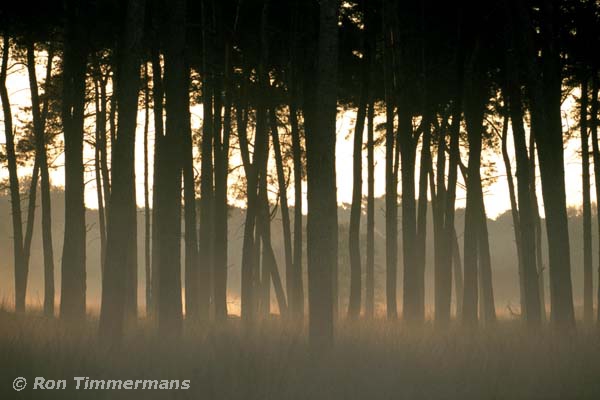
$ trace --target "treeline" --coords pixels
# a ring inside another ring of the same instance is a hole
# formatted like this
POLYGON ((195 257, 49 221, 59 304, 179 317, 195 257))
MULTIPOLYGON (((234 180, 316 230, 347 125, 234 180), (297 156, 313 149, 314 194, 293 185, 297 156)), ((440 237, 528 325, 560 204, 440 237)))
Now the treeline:
POLYGON ((102 298, 99 328, 101 337, 116 341, 137 317, 137 221, 135 187, 135 146, 139 111, 143 111, 145 206, 144 260, 147 307, 161 334, 179 336, 183 323, 182 280, 185 288, 185 317, 191 321, 227 320, 228 214, 232 150, 239 151, 244 178, 242 190, 246 205, 241 270, 241 319, 249 326, 270 313, 272 286, 282 320, 302 322, 307 302, 309 340, 317 346, 332 345, 335 319, 342 315, 371 318, 374 314, 375 274, 374 148, 385 147, 385 289, 387 318, 399 317, 397 295, 399 227, 403 262, 402 319, 413 324, 424 322, 426 243, 434 239, 434 322, 442 327, 450 321, 452 292, 459 303, 459 319, 466 325, 495 323, 496 311, 484 191, 485 149, 501 151, 507 170, 517 258, 522 319, 534 327, 546 318, 544 305, 549 297, 551 323, 563 327, 575 326, 566 196, 561 105, 565 95, 577 87, 581 94, 578 106, 583 179, 584 316, 593 321, 592 227, 590 193, 590 155, 593 162, 596 191, 600 191, 600 154, 597 135, 598 99, 598 59, 592 50, 599 43, 598 6, 595 1, 501 1, 470 3, 375 1, 187 1, 131 0, 120 2, 67 0, 2 6, 3 47, 0 86, 13 221, 16 310, 24 312, 29 260, 31 207, 21 211, 18 170, 21 154, 32 154, 34 166, 29 198, 34 200, 39 178, 42 210, 46 314, 53 316, 54 292, 48 156, 58 147, 64 152, 65 214, 61 272, 60 318, 77 322, 86 317, 86 234, 83 148, 93 144, 102 251, 102 298), (347 246, 338 246, 336 174, 335 153, 337 106, 357 108, 353 141, 352 200, 347 246), (28 66, 32 123, 27 135, 16 137, 6 82, 10 60, 20 59, 28 66), (280 269, 272 246, 270 188, 275 186, 282 220, 285 259, 280 269), (351 274, 348 310, 339 310, 338 265, 341 254, 348 252, 351 274), (457 186, 462 180, 467 188, 462 257, 455 227, 457 186), (366 235, 365 263, 361 251, 363 151, 367 152, 366 235), (202 104, 202 129, 197 133, 192 130, 190 106, 202 104), (37 83, 36 54, 47 54, 44 83, 37 83), (303 227, 303 180, 307 183, 305 233, 303 227), (550 294, 543 291, 546 255, 550 294), (540 206, 543 202, 547 235, 542 235, 540 206), (302 266, 306 256, 308 289, 305 294, 302 266), (293 214, 288 204, 288 185, 293 185, 293 214), (536 197, 536 175, 540 175, 542 199, 536 197), (154 128, 154 149, 149 151, 150 122, 154 128), (433 221, 432 235, 428 235, 429 199, 433 221), (514 178, 509 153, 517 159, 514 178), (385 117, 384 124, 374 124, 377 114, 385 117), (85 130, 93 119, 94 134, 85 130))

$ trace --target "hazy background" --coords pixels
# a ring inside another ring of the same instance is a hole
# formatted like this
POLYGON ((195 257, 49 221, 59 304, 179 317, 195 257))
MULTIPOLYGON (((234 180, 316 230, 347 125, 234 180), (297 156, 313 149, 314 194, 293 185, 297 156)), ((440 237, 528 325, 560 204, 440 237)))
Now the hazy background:
MULTIPOLYGON (((519 311, 519 289, 516 253, 511 215, 508 211, 488 221, 495 301, 499 315, 510 315, 507 309, 508 304, 513 311, 519 311)), ((10 201, 6 191, 0 193, 0 300, 10 306, 14 300, 14 280, 11 218, 10 213, 10 201)), ((240 273, 244 215, 245 209, 230 207, 229 217, 228 286, 229 313, 239 314, 240 273)), ((89 209, 87 213, 87 289, 88 309, 92 312, 97 312, 100 298, 100 246, 97 210, 89 209)), ((577 209, 571 208, 569 212, 573 290, 576 309, 581 306, 583 289, 582 219, 577 209)), ((28 290, 28 304, 39 307, 43 304, 43 259, 40 232, 39 198, 32 246, 28 290)), ((375 298, 378 307, 382 312, 385 306, 384 203, 383 198, 377 198, 375 206, 376 283, 375 298)), ((341 308, 345 310, 348 299, 349 275, 348 237, 349 205, 342 204, 338 209, 339 223, 339 295, 341 308)), ((62 252, 64 209, 64 197, 61 189, 54 189, 52 199, 53 234, 56 266, 55 270, 57 301, 60 294, 60 259, 62 252)), ((138 303, 143 313, 145 303, 144 294, 145 277, 144 268, 144 211, 140 209, 138 213, 138 303)), ((426 310, 430 316, 433 309, 433 237, 431 210, 430 206, 428 221, 426 280, 426 310)), ((284 255, 280 215, 276 212, 272 225, 272 241, 282 277, 285 283, 284 255)), ((398 223, 399 228, 398 297, 402 296, 402 245, 400 224, 402 216, 400 211, 398 223)), ((456 226, 462 258, 462 239, 464 227, 464 209, 458 209, 456 217, 456 226)), ((597 231, 593 228, 594 286, 597 286, 597 270, 598 238, 597 231)), ((544 256, 544 264, 547 259, 546 234, 542 220, 544 256)), ((546 268, 545 275, 547 303, 549 299, 548 277, 546 268)), ((362 250, 363 261, 366 253, 366 240, 361 240, 362 250)), ((363 236, 367 217, 363 215, 361 236, 363 236)), ((272 310, 277 311, 275 296, 272 296, 272 310)), ((594 214, 591 226, 596 226, 594 214)))

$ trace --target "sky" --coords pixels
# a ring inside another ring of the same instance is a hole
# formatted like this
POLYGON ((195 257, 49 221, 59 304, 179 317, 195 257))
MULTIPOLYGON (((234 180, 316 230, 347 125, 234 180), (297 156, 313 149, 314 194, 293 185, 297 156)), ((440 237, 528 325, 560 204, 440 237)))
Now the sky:
MULTIPOLYGON (((352 185, 353 135, 356 114, 355 110, 339 110, 337 122, 336 162, 337 170, 337 196, 339 205, 350 204, 352 196, 352 185)), ((506 171, 499 150, 497 154, 487 149, 481 157, 494 163, 494 175, 498 179, 484 188, 485 210, 490 218, 495 218, 510 208, 506 171)), ((576 135, 565 143, 565 176, 567 195, 568 206, 580 207, 582 199, 581 161, 578 152, 580 145, 580 138, 576 135)), ((32 116, 18 111, 20 107, 30 106, 29 85, 25 66, 20 64, 12 64, 7 81, 16 130, 21 126, 17 119, 28 121, 32 116)), ((143 137, 144 113, 141 109, 137 119, 138 127, 136 137, 136 193, 138 206, 143 207, 144 202, 143 137)), ((375 149, 375 196, 380 198, 385 192, 385 148, 381 146, 375 149)), ((240 206, 245 204, 235 193, 234 184, 242 175, 241 159, 237 151, 231 151, 230 166, 232 171, 229 177, 230 203, 240 206)), ((578 93, 574 92, 568 96, 563 104, 563 130, 574 129, 576 124, 572 117, 578 93)), ((93 168, 87 170, 85 179, 86 183, 85 199, 87 208, 98 208, 93 168)), ((54 186, 64 186, 63 155, 56 159, 54 164, 57 168, 51 169, 51 179, 54 186)), ((196 105, 191 108, 191 124, 194 131, 199 130, 202 124, 202 105, 196 105)), ((42 52, 37 55, 37 66, 38 82, 44 82, 46 54, 42 52)), ((150 171, 152 171, 152 155, 154 128, 152 113, 150 114, 149 133, 150 171)), ((465 207, 465 192, 461 184, 462 178, 459 172, 459 187, 457 191, 457 207, 465 207)), ((84 161, 93 166, 94 150, 87 144, 84 150, 84 161)), ((511 131, 509 126, 508 148, 514 175, 515 162, 511 131)), ((363 154, 363 195, 367 192, 366 150, 363 154)), ((19 177, 30 175, 32 166, 19 168, 19 177)), ((88 118, 85 125, 89 133, 94 131, 93 118, 88 118)), ((0 180, 9 177, 5 164, 0 169, 0 180)), ((290 205, 294 205, 293 192, 293 185, 290 185, 288 195, 290 205)), ((6 143, 2 124, 0 124, 0 146, 6 143)), ((538 197, 542 204, 541 187, 538 172, 538 197)), ((377 115, 375 125, 383 123, 385 116, 377 115)), ((595 201, 594 182, 591 178, 591 198, 595 201)), ((274 172, 274 162, 271 152, 270 169, 274 172)), ((468 155, 464 152, 462 161, 466 163, 468 155)), ((276 189, 271 192, 271 197, 276 197, 276 189)), ((304 181, 303 190, 306 196, 306 186, 304 181)), ((198 156, 198 149, 194 149, 195 155, 198 156)), ((306 202, 304 202, 304 212, 306 212, 306 202)), ((419 161, 417 158, 417 177, 419 161)), ((543 203, 540 210, 543 215, 543 203)), ((199 168, 199 162, 194 167, 199 168)))

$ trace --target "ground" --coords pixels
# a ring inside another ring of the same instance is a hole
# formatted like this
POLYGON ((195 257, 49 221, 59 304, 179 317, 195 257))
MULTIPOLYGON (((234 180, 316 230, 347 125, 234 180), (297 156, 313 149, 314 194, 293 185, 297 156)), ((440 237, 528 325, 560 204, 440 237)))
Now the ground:
POLYGON ((600 333, 596 328, 580 326, 577 331, 559 332, 547 326, 533 332, 514 320, 500 321, 494 326, 465 330, 453 325, 442 329, 429 324, 411 328, 400 322, 373 321, 341 322, 336 325, 336 346, 330 351, 310 352, 305 333, 296 327, 284 326, 276 320, 263 322, 252 332, 242 328, 238 319, 219 327, 186 326, 183 339, 175 340, 158 337, 150 324, 142 322, 129 331, 121 346, 102 345, 96 334, 97 320, 91 320, 76 329, 34 314, 22 316, 0 311, 0 399, 309 399, 600 399, 600 333), (100 380, 189 380, 189 389, 169 390, 76 390, 74 376, 100 380), (52 380, 66 380, 67 390, 32 390, 36 377, 52 380), (13 382, 18 376, 27 379, 27 387, 19 392, 13 390, 13 382))

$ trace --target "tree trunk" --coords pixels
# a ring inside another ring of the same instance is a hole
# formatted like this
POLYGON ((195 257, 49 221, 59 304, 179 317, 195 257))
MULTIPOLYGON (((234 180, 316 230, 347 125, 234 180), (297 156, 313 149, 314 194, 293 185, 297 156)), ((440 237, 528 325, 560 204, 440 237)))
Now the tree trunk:
MULTIPOLYGON (((394 114, 395 108, 392 94, 394 90, 393 76, 391 26, 390 22, 386 18, 385 35, 384 62, 385 100, 386 106, 386 121, 385 148, 386 152, 385 177, 385 205, 386 259, 386 306, 388 319, 397 319, 397 295, 396 291, 397 283, 397 255, 398 251, 397 226, 397 176, 395 172, 395 153, 394 114)), ((391 13, 385 9, 385 16, 391 13)), ((387 5, 387 1, 383 6, 387 5)))
POLYGON ((160 248, 158 226, 158 190, 159 184, 162 180, 161 174, 162 172, 162 151, 164 138, 163 103, 164 95, 162 77, 162 70, 158 48, 154 45, 151 50, 152 73, 153 87, 153 111, 155 131, 154 137, 153 172, 152 215, 152 238, 151 242, 152 253, 151 274, 150 278, 151 286, 150 317, 156 317, 157 313, 157 304, 159 289, 159 264, 160 248))
POLYGON ((505 113, 501 138, 501 148, 506 174, 509 193, 509 198, 511 206, 511 213, 513 224, 513 228, 515 239, 515 246, 517 255, 519 288, 520 296, 521 316, 525 317, 526 308, 525 303, 525 291, 523 267, 521 249, 521 234, 519 214, 512 171, 511 163, 508 151, 508 123, 509 113, 507 109, 505 113))
POLYGON ((7 72, 9 59, 9 49, 10 43, 8 35, 5 34, 4 40, 1 71, 0 72, 0 99, 2 103, 4 118, 4 129, 6 140, 6 153, 8 164, 10 190, 11 198, 13 234, 13 243, 15 279, 15 310, 18 312, 25 312, 26 291, 28 270, 24 255, 20 191, 17 171, 12 114, 9 97, 6 85, 7 72))
POLYGON ((304 297, 302 257, 303 249, 303 224, 302 207, 303 203, 302 186, 303 173, 302 168, 302 148, 297 113, 296 95, 295 88, 290 97, 290 105, 289 109, 292 140, 293 167, 294 185, 294 225, 293 254, 293 273, 291 277, 290 275, 292 291, 288 291, 288 303, 291 315, 296 320, 301 321, 304 316, 304 297))
POLYGON ((101 268, 103 268, 105 261, 106 239, 106 224, 108 204, 110 196, 110 174, 108 166, 107 137, 106 126, 108 101, 106 92, 107 80, 102 71, 98 54, 96 54, 93 59, 94 79, 94 97, 96 112, 96 119, 95 167, 99 216, 99 222, 101 233, 101 268))
POLYGON ((63 76, 62 120, 64 132, 65 152, 65 225, 61 270, 61 297, 60 310, 61 318, 68 321, 80 321, 85 318, 86 306, 86 231, 85 218, 83 150, 86 62, 87 56, 86 31, 82 6, 79 1, 69 0, 66 5, 66 25, 63 56, 63 76))
MULTIPOLYGON (((459 143, 463 97, 464 63, 464 51, 460 44, 456 52, 456 79, 452 110, 452 120, 450 128, 450 134, 447 189, 440 201, 443 205, 443 227, 443 232, 440 247, 440 260, 435 275, 435 321, 440 324, 446 324, 450 319, 452 284, 452 254, 453 238, 455 234, 455 207, 458 166, 460 162, 460 154, 459 143)), ((438 192, 440 187, 439 183, 443 182, 443 177, 438 170, 438 192)), ((461 300, 461 319, 464 302, 464 296, 461 300)), ((438 168, 443 160, 438 157, 438 168)), ((465 261, 465 275, 466 273, 466 259, 465 261)))
POLYGON ((465 178, 467 193, 465 216, 464 241, 464 290, 462 314, 463 323, 467 325, 475 325, 478 320, 478 290, 479 274, 481 266, 480 260, 481 238, 481 207, 483 203, 480 171, 481 163, 482 140, 484 111, 487 100, 486 95, 487 88, 480 76, 480 72, 472 69, 466 93, 464 110, 467 129, 469 152, 467 171, 465 178))
MULTIPOLYGON (((36 150, 36 159, 38 160, 41 178, 42 237, 42 243, 44 259, 44 314, 50 317, 54 317, 54 299, 55 295, 54 280, 54 262, 52 232, 51 206, 50 185, 46 147, 45 130, 46 117, 48 109, 48 96, 45 97, 43 104, 40 108, 37 80, 35 72, 35 59, 33 42, 29 42, 27 53, 27 62, 32 104, 32 109, 36 150)), ((47 94, 52 75, 53 49, 49 48, 46 68, 45 87, 45 91, 47 94)))
POLYGON ((306 117, 315 119, 307 133, 307 151, 308 205, 307 236, 309 293, 309 343, 316 348, 327 348, 333 346, 335 286, 334 282, 337 265, 338 228, 335 161, 337 90, 338 27, 339 2, 335 0, 323 0, 320 4, 320 19, 318 41, 318 54, 315 97, 313 107, 306 117))
POLYGON ((581 139, 582 177, 583 205, 582 203, 583 215, 583 283, 584 321, 589 324, 593 319, 593 278, 592 255, 592 235, 590 187, 589 154, 589 143, 587 127, 588 86, 587 77, 582 80, 581 87, 580 129, 581 139))
MULTIPOLYGON (((256 317, 257 307, 257 289, 255 284, 257 275, 258 264, 255 263, 258 244, 258 240, 255 235, 257 192, 256 158, 257 154, 255 153, 255 163, 251 162, 250 158, 247 134, 248 111, 245 109, 246 105, 240 100, 236 112, 238 136, 247 184, 247 203, 244 227, 244 235, 242 252, 241 281, 241 314, 242 318, 245 323, 252 323, 256 317)), ((244 90, 242 90, 242 98, 244 95, 244 90)))
MULTIPOLYGON (((102 120, 105 116, 102 109, 98 79, 94 79, 94 97, 96 116, 96 121, 95 125, 96 131, 94 151, 95 152, 94 163, 94 167, 96 186, 96 192, 98 204, 98 209, 100 237, 100 249, 101 275, 103 275, 105 262, 106 248, 106 222, 105 205, 103 193, 103 188, 102 175, 101 160, 102 158, 100 149, 101 147, 102 135, 101 131, 103 126, 102 120)), ((106 201, 110 200, 106 197, 106 201)))
POLYGON ((530 131, 529 140, 529 159, 531 200, 532 206, 535 229, 536 265, 538 277, 538 282, 541 312, 541 320, 546 321, 545 289, 544 268, 543 260, 541 222, 536 190, 536 184, 535 139, 532 131, 530 131))
POLYGON ((532 204, 530 168, 524 129, 521 92, 517 69, 514 58, 510 53, 515 46, 517 38, 512 36, 507 59, 507 96, 511 117, 517 163, 517 177, 518 191, 520 239, 522 274, 525 300, 524 298, 524 315, 529 325, 539 325, 541 321, 541 308, 539 292, 539 281, 536 269, 535 226, 532 204))
POLYGON ((365 59, 363 67, 363 80, 354 133, 353 154, 353 184, 352 201, 350 217, 349 234, 350 276, 350 295, 348 309, 348 317, 353 320, 360 316, 362 285, 362 264, 360 252, 360 222, 362 211, 362 156, 363 136, 369 87, 368 78, 368 65, 365 59))
POLYGON ((280 204, 284 246, 284 251, 286 270, 286 287, 289 307, 290 297, 295 295, 294 293, 297 289, 295 280, 297 279, 294 275, 295 273, 293 264, 292 245, 291 228, 287 198, 287 188, 284 171, 281 147, 277 125, 276 109, 271 108, 270 113, 271 135, 276 165, 280 204))
POLYGON ((301 322, 304 317, 304 297, 302 256, 303 252, 303 218, 302 214, 303 198, 302 191, 303 169, 302 149, 298 117, 298 52, 300 43, 298 31, 300 20, 299 0, 294 0, 291 19, 292 35, 290 49, 289 118, 291 128, 294 186, 294 215, 293 262, 293 273, 290 277, 291 281, 286 277, 288 284, 288 304, 291 316, 296 322, 301 322))
MULTIPOLYGON (((445 312, 445 297, 442 292, 448 289, 447 281, 442 282, 442 277, 446 279, 451 279, 452 275, 452 271, 449 267, 448 262, 445 258, 445 249, 447 238, 445 237, 444 222, 447 190, 445 181, 446 167, 446 131, 445 127, 439 127, 438 132, 436 163, 436 176, 435 182, 430 182, 433 202, 433 222, 434 244, 434 290, 435 318, 436 322, 441 322, 444 318, 449 320, 450 316, 450 309, 447 310, 448 315, 442 318, 442 308, 445 312)), ((451 297, 451 282, 449 289, 451 297)), ((462 289, 460 294, 462 297, 462 289)))
POLYGON ((231 92, 231 71, 229 46, 225 44, 225 75, 224 84, 225 96, 223 122, 223 132, 221 137, 220 130, 215 130, 215 225, 214 258, 213 299, 215 309, 215 319, 224 321, 227 317, 227 282, 228 220, 227 180, 229 171, 229 145, 232 127, 231 120, 232 107, 231 92))
MULTIPOLYGON (((208 319, 212 278, 214 227, 214 184, 213 153, 214 127, 215 117, 213 113, 213 101, 216 97, 213 92, 214 81, 212 67, 213 60, 212 43, 214 39, 211 35, 212 22, 208 17, 212 12, 210 1, 202 1, 203 19, 202 44, 205 56, 204 56, 202 85, 203 119, 201 147, 200 215, 200 221, 198 238, 199 248, 199 282, 197 299, 198 303, 197 318, 204 320, 208 319)), ((189 311, 196 312, 192 307, 189 311)))
POLYGON ((186 65, 185 50, 185 20, 186 0, 177 0, 167 11, 165 35, 170 38, 165 47, 164 61, 165 69, 164 75, 166 104, 166 134, 161 141, 159 182, 154 186, 157 191, 157 231, 159 235, 158 242, 160 246, 158 272, 159 277, 158 306, 158 323, 159 333, 163 336, 180 336, 182 328, 181 277, 181 258, 180 247, 181 225, 181 183, 183 164, 181 156, 185 142, 185 135, 189 134, 189 101, 188 86, 189 70, 186 65))
MULTIPOLYGON (((261 140, 257 141, 255 148, 259 153, 261 164, 256 165, 260 169, 259 176, 258 203, 257 228, 261 239, 262 247, 262 266, 261 277, 262 299, 261 311, 264 317, 270 316, 270 283, 273 282, 275 292, 280 314, 283 318, 287 318, 287 305, 283 288, 272 246, 271 239, 271 231, 270 227, 271 223, 269 208, 267 189, 267 164, 269 156, 268 133, 260 134, 261 140)), ((263 121, 260 125, 264 124, 264 129, 269 129, 266 125, 267 121, 263 121)), ((277 130, 276 126, 271 125, 271 131, 273 136, 273 129, 277 130)), ((266 112, 263 118, 267 117, 266 112)), ((257 121, 257 130, 259 125, 257 121)), ((270 119, 274 119, 272 115, 270 119)))
POLYGON ((116 141, 113 145, 112 174, 112 192, 109 201, 107 236, 106 261, 102 283, 102 298, 99 329, 101 338, 120 341, 123 331, 123 324, 134 320, 137 315, 137 215, 135 196, 135 143, 140 77, 140 55, 138 51, 141 45, 145 0, 130 0, 124 5, 125 21, 121 37, 117 45, 117 68, 115 77, 118 112, 118 126, 116 141))
POLYGON ((367 318, 373 318, 375 315, 375 246, 374 234, 375 230, 374 185, 374 104, 373 97, 370 97, 368 108, 367 137, 367 172, 368 176, 367 181, 367 215, 366 230, 367 228, 366 268, 365 313, 367 318))
MULTIPOLYGON (((597 228, 600 237, 600 156, 600 151, 597 132, 598 122, 598 69, 593 69, 592 78, 590 120, 590 128, 592 144, 592 149, 594 168, 594 177, 596 196, 596 215, 598 227, 597 228)), ((600 265, 598 268, 599 275, 597 299, 597 314, 596 319, 600 322, 600 265)), ((599 257, 599 265, 600 263, 600 255, 599 257)))
POLYGON ((534 32, 528 14, 528 10, 519 2, 515 1, 512 15, 517 27, 515 31, 520 39, 516 42, 525 62, 525 70, 531 96, 531 108, 532 126, 537 146, 546 218, 549 253, 549 261, 551 296, 551 321, 558 326, 569 327, 575 325, 571 278, 570 253, 564 172, 564 162, 561 115, 560 107, 561 97, 560 55, 556 50, 557 37, 554 22, 559 11, 556 2, 544 2, 541 7, 542 57, 540 70, 537 65, 534 43, 534 32))
POLYGON ((464 290, 463 283, 463 271, 459 245, 458 240, 456 233, 456 230, 454 230, 451 246, 452 246, 452 259, 453 273, 456 296, 456 315, 457 319, 461 318, 462 309, 463 301, 463 294, 464 290))
POLYGON ((496 314, 492 278, 491 257, 490 253, 489 238, 487 224, 487 217, 482 193, 479 197, 479 221, 478 244, 479 268, 479 273, 481 293, 481 318, 485 324, 493 324, 496 320, 496 314))
POLYGON ((432 168, 431 145, 431 131, 429 110, 425 109, 422 123, 424 124, 420 163, 419 190, 419 194, 417 207, 416 246, 414 279, 415 285, 415 320, 418 322, 423 322, 425 318, 425 274, 426 256, 427 224, 428 192, 428 179, 429 173, 432 168))
POLYGON ((148 65, 145 61, 144 66, 144 126, 143 130, 144 146, 144 231, 144 256, 145 278, 145 299, 146 315, 149 315, 151 304, 151 215, 149 191, 150 191, 149 182, 149 155, 148 151, 149 143, 148 137, 150 113, 150 101, 149 84, 148 65))
POLYGON ((207 319, 208 315, 208 303, 207 299, 201 297, 200 292, 201 278, 199 274, 199 244, 197 236, 196 199, 196 193, 195 184, 192 135, 189 120, 186 123, 183 140, 184 141, 183 164, 184 215, 184 227, 185 231, 184 242, 185 288, 185 308, 186 318, 192 320, 200 318, 207 319))

